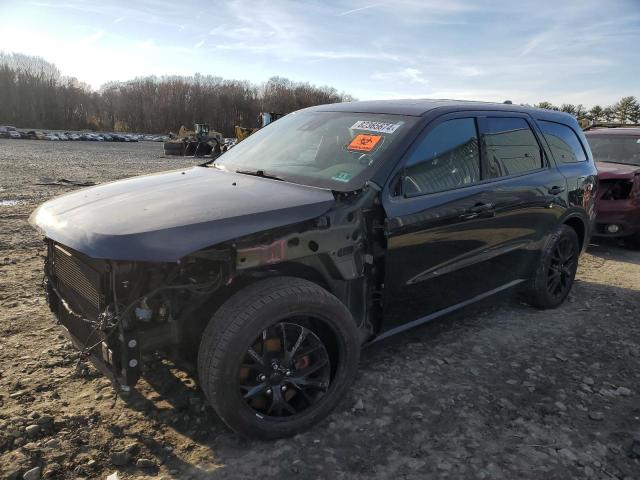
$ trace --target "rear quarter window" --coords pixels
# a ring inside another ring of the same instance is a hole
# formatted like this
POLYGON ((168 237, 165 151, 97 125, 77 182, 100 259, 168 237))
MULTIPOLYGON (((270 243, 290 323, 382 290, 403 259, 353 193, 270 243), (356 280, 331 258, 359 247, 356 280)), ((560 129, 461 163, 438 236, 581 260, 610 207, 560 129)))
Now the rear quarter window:
POLYGON ((485 118, 482 138, 482 142, 487 164, 486 168, 487 178, 498 178, 521 174, 543 168, 542 155, 541 149, 536 138, 527 121, 522 118, 499 117, 485 118))
POLYGON ((583 146, 575 132, 568 126, 553 122, 543 121, 537 121, 556 161, 563 163, 576 163, 586 161, 587 157, 583 146))

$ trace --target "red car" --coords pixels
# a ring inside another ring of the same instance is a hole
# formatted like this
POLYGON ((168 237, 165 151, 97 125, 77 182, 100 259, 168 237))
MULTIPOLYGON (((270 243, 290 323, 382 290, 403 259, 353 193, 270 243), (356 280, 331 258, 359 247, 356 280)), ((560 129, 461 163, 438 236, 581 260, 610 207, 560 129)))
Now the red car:
POLYGON ((623 238, 627 244, 635 248, 640 248, 640 126, 635 127, 597 128, 585 132, 595 160, 599 179, 599 190, 597 202, 597 223, 593 236, 602 236, 623 238))

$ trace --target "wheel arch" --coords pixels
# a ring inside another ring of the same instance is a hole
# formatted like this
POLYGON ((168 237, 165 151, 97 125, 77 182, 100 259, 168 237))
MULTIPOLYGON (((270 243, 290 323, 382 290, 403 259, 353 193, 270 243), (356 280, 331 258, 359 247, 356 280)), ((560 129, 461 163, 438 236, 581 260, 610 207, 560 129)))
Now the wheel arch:
POLYGON ((284 262, 272 266, 253 269, 235 277, 231 281, 214 292, 208 298, 181 327, 183 332, 183 342, 189 345, 195 342, 199 342, 203 332, 209 321, 227 300, 242 290, 266 278, 283 277, 293 277, 303 279, 311 282, 340 298, 339 292, 331 286, 325 273, 321 269, 297 262, 284 262))
POLYGON ((270 268, 257 271, 265 273, 256 277, 262 279, 264 275, 268 276, 283 276, 294 277, 304 279, 316 284, 322 288, 333 294, 335 294, 334 288, 332 288, 330 278, 326 272, 321 268, 298 262, 290 261, 274 265, 270 268))
POLYGON ((576 214, 568 217, 564 219, 562 223, 568 226, 573 229, 576 233, 578 237, 580 244, 580 251, 584 251, 588 242, 587 233, 587 227, 585 222, 580 215, 576 214))

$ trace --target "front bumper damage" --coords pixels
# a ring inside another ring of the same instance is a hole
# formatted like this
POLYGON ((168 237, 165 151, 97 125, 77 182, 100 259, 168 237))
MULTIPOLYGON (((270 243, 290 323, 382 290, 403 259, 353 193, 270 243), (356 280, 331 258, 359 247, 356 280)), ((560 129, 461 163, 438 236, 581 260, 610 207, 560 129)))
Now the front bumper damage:
MULTIPOLYGON (((80 361, 89 361, 123 391, 128 391, 139 380, 141 373, 141 357, 143 353, 175 342, 179 335, 175 322, 135 324, 135 315, 148 316, 146 312, 141 312, 135 307, 137 303, 115 308, 118 301, 114 293, 115 288, 113 265, 109 262, 91 259, 71 249, 49 241, 47 247, 44 286, 49 307, 65 334, 80 352, 80 361)), ((123 283, 127 287, 126 279, 123 283)))
POLYGON ((92 327, 86 327, 92 322, 72 310, 54 287, 50 278, 45 278, 45 284, 50 308, 66 336, 80 352, 80 361, 88 360, 103 374, 113 382, 126 391, 137 382, 140 376, 140 356, 139 341, 136 335, 123 333, 117 336, 119 345, 120 359, 115 355, 114 344, 107 332, 102 331, 92 327))

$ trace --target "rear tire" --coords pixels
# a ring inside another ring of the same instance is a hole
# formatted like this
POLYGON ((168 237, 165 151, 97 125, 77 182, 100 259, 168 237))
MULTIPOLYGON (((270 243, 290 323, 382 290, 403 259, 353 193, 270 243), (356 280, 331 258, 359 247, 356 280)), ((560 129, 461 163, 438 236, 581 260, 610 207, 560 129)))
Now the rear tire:
POLYGON ((527 292, 527 300, 531 305, 541 309, 555 308, 562 304, 572 288, 577 268, 580 251, 580 242, 575 230, 564 224, 558 227, 550 236, 540 256, 536 270, 527 292))
POLYGON ((355 378, 360 352, 357 329, 349 311, 337 298, 321 287, 306 280, 290 277, 277 277, 259 281, 239 291, 223 304, 214 315, 204 331, 198 354, 198 372, 201 386, 210 403, 225 423, 243 436, 270 439, 291 436, 310 427, 328 415, 340 401, 355 378))

